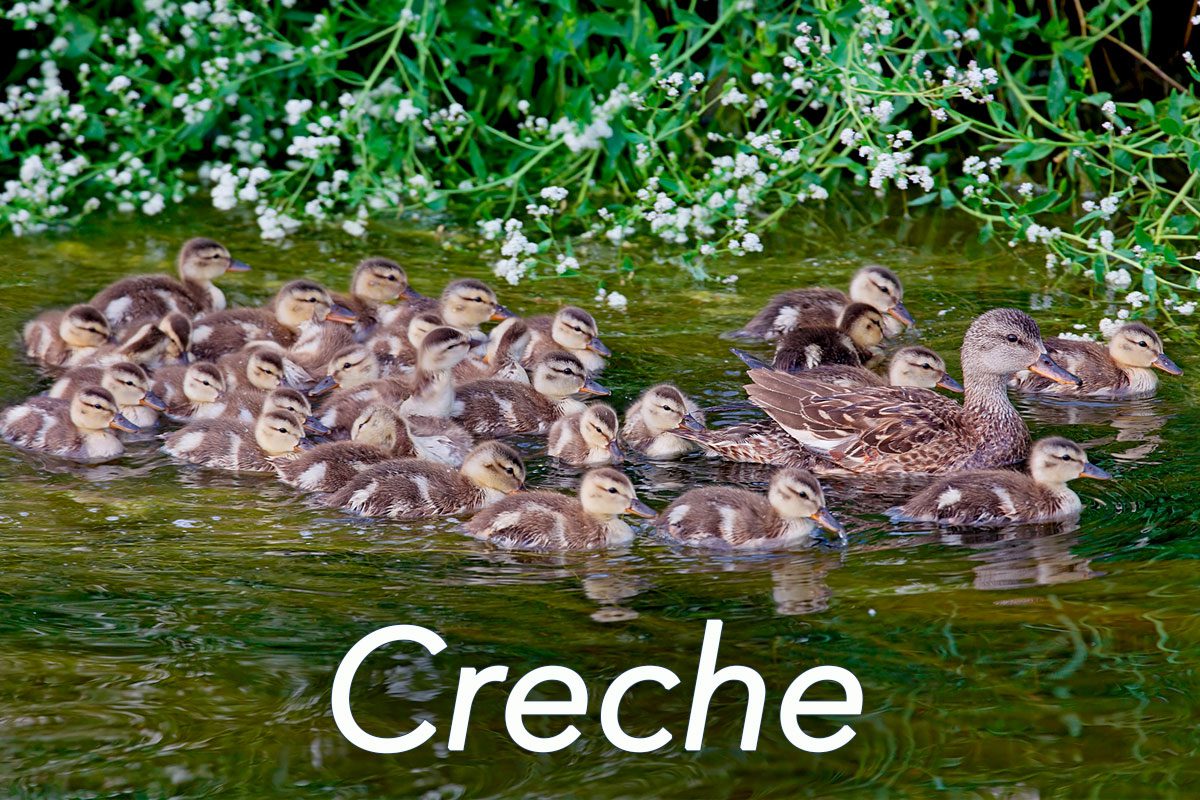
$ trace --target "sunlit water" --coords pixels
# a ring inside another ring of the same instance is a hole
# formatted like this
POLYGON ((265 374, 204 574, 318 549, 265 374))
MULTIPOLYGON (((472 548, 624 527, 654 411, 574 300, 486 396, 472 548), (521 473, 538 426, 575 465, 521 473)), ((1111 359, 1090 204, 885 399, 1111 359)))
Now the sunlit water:
MULTIPOLYGON (((1200 581, 1197 577, 1195 466, 1200 424, 1193 402, 1200 360, 1178 341, 1167 350, 1188 374, 1164 381, 1157 399, 1123 404, 1020 402, 1036 434, 1061 433, 1082 442, 1116 481, 1078 486, 1086 505, 1080 524, 971 533, 894 529, 879 512, 917 485, 888 480, 829 483, 832 508, 850 530, 848 547, 821 545, 782 554, 733 556, 672 549, 646 534, 625 551, 564 557, 505 554, 465 539, 451 521, 369 523, 317 510, 270 477, 225 475, 173 464, 147 442, 113 465, 79 469, 0 448, 0 790, 4 795, 295 797, 783 797, 873 793, 999 797, 1134 796, 1187 792, 1196 782, 1200 581), (529 755, 506 738, 501 687, 480 692, 465 753, 447 753, 444 744, 460 666, 509 665, 514 678, 541 664, 569 665, 590 682, 590 711, 579 743, 553 756, 529 755), (443 726, 433 745, 392 757, 358 752, 337 733, 328 707, 333 668, 351 644, 370 630, 396 622, 425 625, 445 636, 450 648, 434 658, 401 647, 367 660, 355 688, 355 709, 368 731, 392 736, 428 716, 443 726), (864 684, 866 709, 851 745, 829 755, 809 756, 788 745, 771 710, 794 675, 823 662, 850 668, 864 684), (771 692, 758 751, 737 751, 744 695, 734 688, 715 697, 704 750, 690 754, 681 748, 704 619, 725 620, 721 664, 744 663, 761 672, 771 692), (630 694, 623 716, 635 736, 666 726, 676 738, 664 752, 634 756, 611 747, 599 731, 599 697, 618 672, 646 663, 665 665, 684 679, 672 694, 645 687, 630 694)), ((568 301, 593 308, 615 358, 604 377, 621 409, 647 384, 670 379, 711 407, 741 400, 744 374, 717 334, 740 324, 776 289, 818 283, 842 286, 861 262, 879 260, 901 272, 919 328, 908 336, 939 349, 957 371, 959 337, 974 314, 996 304, 1031 309, 1047 336, 1113 312, 1079 280, 1048 275, 1037 253, 976 253, 968 231, 942 220, 847 233, 805 226, 770 240, 767 255, 727 265, 742 276, 735 289, 695 284, 662 255, 633 251, 634 275, 619 272, 625 253, 583 253, 588 277, 499 287, 502 301, 521 313, 545 313, 568 301), (626 312, 596 306, 592 296, 599 278, 631 299, 626 312)), ((19 356, 19 325, 41 308, 83 300, 110 280, 131 272, 165 269, 187 235, 214 234, 256 270, 221 283, 233 303, 259 302, 287 279, 307 275, 343 289, 355 260, 378 252, 403 262, 417 288, 431 294, 454 275, 487 276, 486 259, 460 240, 443 241, 429 231, 373 228, 369 240, 298 238, 282 246, 261 242, 248 221, 193 211, 153 224, 116 220, 69 234, 5 241, 0 256, 1 399, 6 405, 45 386, 19 356)), ((674 464, 626 464, 642 498, 659 509, 685 488, 716 482, 763 488, 765 470, 693 457, 674 464)), ((571 487, 578 473, 546 462, 536 442, 527 442, 532 485, 571 487)))

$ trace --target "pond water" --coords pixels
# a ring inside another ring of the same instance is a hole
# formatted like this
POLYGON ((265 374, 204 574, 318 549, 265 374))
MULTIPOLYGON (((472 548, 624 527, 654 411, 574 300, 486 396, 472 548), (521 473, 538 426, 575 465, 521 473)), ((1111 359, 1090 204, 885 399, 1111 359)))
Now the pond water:
MULTIPOLYGON (((1187 792, 1199 778, 1200 646, 1196 465, 1200 360, 1178 333, 1167 332, 1168 352, 1185 370, 1152 400, 1122 404, 1021 402, 1035 434, 1060 433, 1080 441, 1116 481, 1078 486, 1085 508, 1079 524, 951 535, 892 527, 880 513, 913 487, 890 480, 827 483, 832 508, 849 529, 849 544, 738 558, 676 550, 643 536, 625 551, 565 557, 503 554, 461 536, 452 521, 366 522, 317 510, 270 477, 225 475, 173 464, 149 442, 109 466, 75 469, 0 447, 0 794, 26 796, 419 797, 779 797, 877 794, 1012 797, 1144 796, 1187 792), (444 747, 460 667, 506 664, 514 678, 540 665, 563 664, 586 676, 591 700, 579 743, 554 755, 531 755, 511 742, 504 729, 505 686, 481 691, 464 753, 444 747), (374 655, 361 668, 353 697, 361 725, 379 735, 400 734, 430 716, 444 727, 432 745, 391 757, 360 752, 339 736, 328 706, 333 670, 350 645, 375 628, 398 623, 422 624, 443 635, 450 647, 436 658, 399 647, 374 655), (853 742, 832 754, 808 755, 787 744, 771 711, 794 675, 820 663, 847 667, 862 682, 866 704, 853 742), (744 663, 761 673, 770 689, 761 741, 754 753, 737 750, 745 699, 739 689, 723 690, 714 698, 704 750, 682 750, 697 658, 706 619, 725 621, 719 664, 744 663), (675 738, 663 752, 633 755, 608 745, 598 726, 600 694, 616 674, 643 663, 665 665, 684 679, 678 690, 635 689, 622 712, 632 735, 666 726, 675 738)), ((582 253, 588 277, 497 287, 504 303, 519 313, 544 313, 567 301, 594 308, 605 340, 616 353, 604 380, 621 410, 652 381, 673 380, 708 406, 740 400, 744 373, 717 334, 743 323, 775 290, 817 283, 843 287, 856 267, 873 259, 899 270, 918 329, 908 335, 944 353, 957 376, 959 339, 974 314, 1000 304, 1031 310, 1047 336, 1114 312, 1079 279, 1048 275, 1037 252, 977 252, 971 228, 946 219, 923 219, 854 230, 805 223, 769 239, 767 253, 729 265, 742 276, 735 288, 696 284, 662 255, 633 251, 634 275, 619 272, 623 252, 582 253), (597 306, 593 298, 598 277, 631 298, 627 312, 597 306)), ((0 261, 0 403, 7 405, 45 386, 19 356, 19 326, 40 309, 79 301, 126 273, 168 269, 177 245, 190 235, 214 235, 256 270, 221 282, 232 303, 260 302, 285 280, 306 275, 342 289, 356 259, 385 254, 405 264, 416 288, 431 294, 453 276, 489 277, 484 255, 427 229, 373 228, 367 241, 299 236, 282 246, 260 241, 252 221, 191 208, 152 223, 115 218, 64 234, 4 240, 0 261)), ((692 457, 674 464, 627 463, 642 499, 659 509, 686 487, 714 482, 763 488, 764 469, 692 457)), ((570 487, 577 473, 548 464, 532 442, 524 444, 534 486, 570 487)))

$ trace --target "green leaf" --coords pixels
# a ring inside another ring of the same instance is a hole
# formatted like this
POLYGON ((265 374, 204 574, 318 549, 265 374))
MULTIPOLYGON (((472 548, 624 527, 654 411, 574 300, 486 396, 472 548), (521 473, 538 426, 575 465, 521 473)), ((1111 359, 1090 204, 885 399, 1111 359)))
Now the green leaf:
POLYGON ((934 144, 954 137, 970 129, 972 122, 963 122, 935 134, 924 140, 921 144, 926 145, 934 144))
POLYGON ((1065 98, 1067 91, 1067 83, 1061 60, 1056 55, 1052 61, 1048 83, 1046 88, 1047 92, 1046 103, 1048 113, 1052 119, 1058 119, 1063 113, 1066 106, 1065 98))

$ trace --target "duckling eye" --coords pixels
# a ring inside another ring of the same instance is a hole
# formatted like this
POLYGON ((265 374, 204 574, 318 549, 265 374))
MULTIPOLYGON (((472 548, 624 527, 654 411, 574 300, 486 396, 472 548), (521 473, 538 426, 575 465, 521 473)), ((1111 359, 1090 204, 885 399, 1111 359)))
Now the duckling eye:
POLYGON ((881 286, 877 284, 876 286, 882 293, 890 295, 891 293, 890 288, 885 286, 881 286))
POLYGON ((1061 456, 1060 455, 1060 459, 1065 462, 1068 462, 1073 460, 1071 456, 1069 454, 1065 454, 1061 456))
POLYGON ((1006 338, 1009 342, 1013 343, 1017 343, 1019 341, 1019 337, 1014 334, 1008 334, 1006 338))
POLYGON ((1140 347, 1144 348, 1148 348, 1148 343, 1145 341, 1139 341, 1138 343, 1140 347))
POLYGON ((284 434, 288 433, 287 428, 281 428, 283 427, 275 429, 279 432, 284 434))
POLYGON ((661 408, 666 411, 670 412, 673 409, 668 405, 663 405, 661 408))
POLYGON ((386 279, 392 282, 396 282, 398 280, 397 276, 393 275, 394 274, 390 274, 386 276, 386 279))
POLYGON ((505 471, 509 476, 514 475, 514 469, 511 467, 504 467, 505 471))
POLYGON ((932 366, 928 363, 922 363, 921 368, 928 370, 933 370, 932 366))
POLYGON ((608 492, 611 494, 617 494, 618 492, 617 488, 613 487, 609 487, 608 492))

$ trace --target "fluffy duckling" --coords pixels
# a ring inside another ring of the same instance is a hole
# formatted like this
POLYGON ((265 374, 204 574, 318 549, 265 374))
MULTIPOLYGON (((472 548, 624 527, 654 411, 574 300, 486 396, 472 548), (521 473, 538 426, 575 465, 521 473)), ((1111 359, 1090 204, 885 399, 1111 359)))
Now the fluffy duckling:
POLYGON ((335 305, 326 289, 319 284, 305 280, 297 280, 284 285, 277 294, 272 308, 244 308, 215 312, 204 316, 196 325, 192 336, 193 354, 198 360, 215 360, 224 355, 240 350, 250 342, 265 341, 273 342, 285 348, 291 347, 296 341, 305 325, 322 323, 328 321, 352 325, 356 318, 347 310, 335 305))
MULTIPOLYGON (((906 346, 895 352, 890 360, 886 379, 865 368, 838 364, 827 364, 803 371, 806 378, 821 381, 831 386, 843 389, 888 386, 907 386, 931 389, 941 388, 960 394, 963 390, 961 384, 947 373, 944 359, 934 351, 922 346, 906 346)), ((732 351, 752 369, 773 369, 774 367, 739 349, 733 347, 732 351)))
POLYGON ((587 407, 584 411, 558 419, 551 426, 548 439, 548 454, 576 466, 608 464, 620 464, 624 457, 618 442, 619 422, 616 411, 607 404, 597 403, 587 407))
POLYGON ((619 517, 626 514, 652 519, 655 513, 638 498, 628 477, 614 469, 603 466, 584 474, 577 497, 546 491, 522 493, 503 498, 474 516, 464 527, 470 535, 504 548, 544 550, 582 550, 624 545, 633 539, 633 530, 619 517))
POLYGON ((440 315, 431 311, 414 313, 400 329, 392 326, 379 328, 367 343, 380 366, 381 375, 388 376, 399 374, 410 371, 416 367, 418 349, 425 336, 435 328, 446 325, 440 315))
POLYGON ((1019 372, 1009 383, 1020 392, 1110 398, 1150 397, 1155 392, 1158 381, 1155 368, 1174 376, 1183 372, 1164 352, 1163 343, 1157 333, 1141 322, 1124 324, 1115 333, 1106 347, 1099 343, 1066 339, 1057 337, 1046 340, 1047 350, 1054 361, 1081 379, 1082 385, 1057 383, 1028 371, 1019 372))
POLYGON ((223 310, 226 305, 225 296, 212 282, 227 272, 248 271, 249 267, 231 256, 225 247, 212 239, 194 238, 184 243, 177 257, 178 280, 166 275, 139 275, 120 280, 98 293, 89 303, 102 312, 114 332, 136 327, 148 319, 160 319, 173 310, 190 319, 206 312, 223 310))
POLYGON ((673 459, 699 448, 696 444, 674 435, 679 428, 693 429, 703 429, 703 415, 696 404, 676 387, 670 384, 660 384, 649 389, 627 410, 621 438, 633 449, 652 459, 673 459))
POLYGON ((773 474, 766 497, 743 489, 716 486, 692 489, 673 501, 658 518, 657 528, 671 538, 690 545, 744 549, 787 547, 806 542, 817 525, 842 537, 844 529, 828 510, 820 483, 810 472, 787 467, 773 474))
POLYGON ((382 320, 389 329, 400 331, 407 330, 411 317, 418 313, 434 311, 442 318, 444 324, 464 331, 474 336, 482 337, 480 326, 489 320, 499 322, 513 314, 498 303, 495 293, 486 283, 473 279, 454 280, 446 286, 435 308, 422 303, 398 308, 382 320))
POLYGON ((365 516, 407 519, 470 513, 524 487, 525 468, 517 451, 501 442, 488 441, 474 447, 458 471, 446 465, 419 459, 399 459, 376 465, 361 472, 326 498, 330 507, 340 508, 365 516))
POLYGON ((113 395, 122 414, 140 429, 154 426, 157 422, 159 412, 166 410, 166 403, 153 392, 150 379, 145 370, 136 364, 125 361, 112 364, 106 367, 97 366, 72 368, 62 375, 50 388, 47 395, 52 398, 69 398, 84 387, 99 385, 113 395))
POLYGON ((112 431, 135 433, 139 428, 121 414, 116 400, 110 392, 98 386, 90 386, 78 390, 70 400, 40 396, 8 409, 0 417, 0 435, 6 441, 20 448, 74 461, 99 462, 113 459, 123 455, 124 445, 112 431))
POLYGON ((221 357, 216 363, 223 373, 227 390, 232 391, 246 389, 268 392, 287 382, 287 367, 284 352, 271 342, 249 346, 243 350, 221 357))
POLYGON ((248 424, 253 422, 263 414, 274 411, 281 411, 292 414, 302 420, 306 432, 316 435, 324 435, 330 433, 329 429, 313 416, 311 406, 307 398, 300 391, 284 386, 280 386, 267 393, 243 390, 233 394, 230 398, 222 418, 238 420, 248 424))
POLYGON ((478 436, 499 437, 531 433, 545 434, 557 419, 583 411, 586 407, 572 396, 580 393, 601 396, 609 395, 609 391, 591 379, 579 359, 564 351, 551 351, 535 367, 530 385, 495 379, 473 382, 457 389, 457 401, 462 407, 454 414, 466 430, 478 436))
POLYGON ((578 358, 591 375, 604 370, 611 352, 598 337, 598 327, 592 315, 579 307, 567 306, 558 311, 554 316, 536 316, 525 319, 533 338, 524 360, 527 366, 533 365, 549 352, 556 350, 565 350, 578 358))
POLYGON ((333 294, 334 302, 350 310, 359 320, 352 326, 356 340, 363 341, 379 322, 381 307, 402 300, 409 302, 426 299, 410 288, 405 270, 393 260, 381 257, 371 257, 358 262, 351 278, 349 294, 333 294))
POLYGON ((463 427, 453 420, 438 417, 404 416, 403 421, 414 455, 427 460, 456 467, 460 467, 474 445, 474 438, 463 427))
POLYGON ((107 320, 100 311, 89 305, 79 304, 65 310, 55 310, 44 312, 24 326, 23 335, 26 356, 44 370, 52 372, 86 362, 98 350, 110 342, 111 330, 107 320))
POLYGON ((166 406, 164 414, 168 419, 177 422, 186 422, 196 419, 216 419, 224 414, 229 400, 223 371, 216 365, 209 362, 199 362, 186 367, 178 366, 164 368, 155 372, 152 387, 155 394, 162 398, 166 406))
POLYGON ((888 337, 894 335, 906 326, 912 325, 914 320, 902 302, 903 288, 899 279, 892 271, 877 265, 870 265, 859 270, 852 279, 848 295, 836 290, 817 288, 791 290, 775 295, 761 311, 741 329, 727 334, 727 338, 762 339, 776 339, 794 328, 802 326, 836 326, 843 309, 852 303, 864 303, 889 316, 886 329, 888 337))
POLYGON ((863 366, 872 359, 875 350, 884 338, 884 317, 872 306, 855 302, 844 309, 838 327, 797 327, 780 336, 773 364, 774 369, 795 373, 823 365, 863 366))
POLYGON ((290 460, 274 463, 281 482, 305 491, 326 493, 335 491, 348 483, 360 472, 373 465, 399 457, 414 455, 403 421, 394 411, 383 405, 376 405, 367 408, 352 425, 350 441, 328 442, 320 444, 290 460))
POLYGON ((1069 481, 1082 477, 1104 480, 1111 479, 1109 474, 1089 462, 1085 450, 1075 443, 1062 437, 1049 437, 1033 443, 1028 460, 1028 474, 989 470, 967 471, 940 479, 902 505, 888 510, 894 521, 928 522, 952 526, 1000 526, 1019 523, 1042 523, 1074 518, 1081 512, 1081 500, 1067 485, 1069 481))
POLYGON ((163 450, 177 460, 217 469, 244 472, 273 472, 275 460, 292 458, 302 451, 304 432, 302 418, 286 411, 267 411, 252 423, 228 419, 196 421, 164 436, 163 450))
POLYGON ((491 331, 486 352, 481 358, 470 358, 454 368, 455 383, 463 384, 478 380, 494 379, 509 380, 529 385, 529 376, 522 363, 531 341, 531 332, 524 321, 514 316, 501 322, 491 331))
POLYGON ((424 339, 419 350, 417 367, 409 383, 410 393, 401 403, 399 411, 407 416, 450 417, 457 408, 453 370, 470 355, 473 339, 466 333, 456 328, 443 327, 432 330, 424 339))
POLYGON ((185 363, 190 359, 190 341, 192 326, 190 320, 179 312, 170 312, 156 322, 147 322, 118 340, 96 349, 84 363, 92 365, 107 365, 122 361, 131 361, 151 371, 167 366, 185 363))

